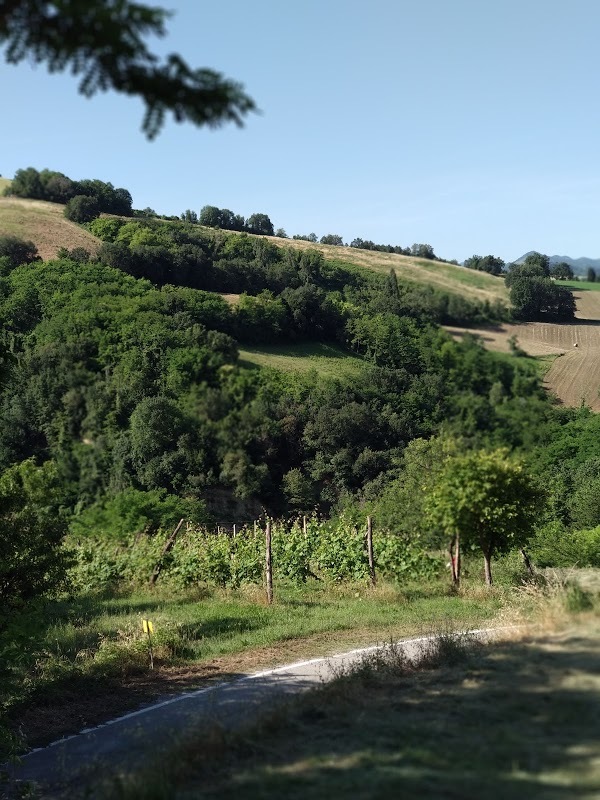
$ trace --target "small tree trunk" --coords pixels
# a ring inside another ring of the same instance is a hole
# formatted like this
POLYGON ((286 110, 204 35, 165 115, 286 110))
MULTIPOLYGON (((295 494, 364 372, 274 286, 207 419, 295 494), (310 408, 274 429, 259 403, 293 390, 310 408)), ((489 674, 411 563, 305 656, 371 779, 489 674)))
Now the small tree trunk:
POLYGON ((525 549, 522 547, 520 551, 524 561, 524 564, 530 576, 533 577, 535 573, 534 572, 533 566, 529 557, 525 549))
POLYGON ((156 565, 150 580, 150 586, 155 586, 163 566, 163 561, 165 557, 173 547, 177 538, 177 536, 185 520, 183 517, 177 525, 164 547, 159 560, 156 565))
POLYGON ((460 535, 461 534, 457 533, 455 539, 454 557, 454 561, 455 583, 457 587, 460 585, 461 571, 461 558, 460 539, 460 535))
POLYGON ((272 567, 272 547, 271 522, 269 519, 266 524, 265 543, 265 571, 267 595, 267 601, 269 605, 273 603, 273 590, 272 567))
POLYGON ((374 557, 372 531, 372 520, 371 516, 367 516, 367 538, 366 536, 369 570, 371 586, 376 586, 376 578, 374 557))
POLYGON ((460 570, 461 566, 460 561, 460 537, 457 532, 450 543, 448 552, 449 552, 452 580, 453 585, 457 588, 460 584, 460 570))
POLYGON ((493 583, 491 568, 491 552, 483 552, 484 562, 485 583, 490 587, 493 583))

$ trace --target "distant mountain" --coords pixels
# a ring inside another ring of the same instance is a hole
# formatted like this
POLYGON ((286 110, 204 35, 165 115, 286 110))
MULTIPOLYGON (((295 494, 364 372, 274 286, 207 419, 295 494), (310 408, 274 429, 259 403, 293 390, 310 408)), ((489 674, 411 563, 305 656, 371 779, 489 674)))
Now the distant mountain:
MULTIPOLYGON (((549 257, 551 266, 558 263, 564 262, 570 265, 576 275, 585 275, 589 267, 594 268, 596 270, 600 270, 600 258, 593 259, 595 258, 582 257, 574 259, 568 256, 553 255, 549 257)), ((536 251, 529 251, 513 262, 518 264, 523 263, 527 256, 536 251)))

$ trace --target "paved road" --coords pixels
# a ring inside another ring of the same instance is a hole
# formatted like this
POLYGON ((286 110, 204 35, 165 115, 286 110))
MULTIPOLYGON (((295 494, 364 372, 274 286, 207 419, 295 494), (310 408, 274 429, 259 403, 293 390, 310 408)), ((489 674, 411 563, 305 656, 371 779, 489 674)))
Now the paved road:
MULTIPOLYGON (((292 696, 333 678, 336 674, 383 646, 377 645, 327 657, 306 660, 245 676, 182 695, 160 702, 31 752, 24 757, 20 766, 10 768, 12 789, 26 781, 38 783, 42 798, 73 798, 83 795, 91 797, 90 790, 100 777, 118 773, 122 769, 139 769, 149 762, 153 764, 181 737, 216 723, 222 728, 230 730, 241 727, 292 696)), ((410 658, 418 657, 421 644, 435 637, 428 636, 398 643, 410 658)), ((498 630, 476 630, 468 633, 485 639, 497 636, 498 630)))

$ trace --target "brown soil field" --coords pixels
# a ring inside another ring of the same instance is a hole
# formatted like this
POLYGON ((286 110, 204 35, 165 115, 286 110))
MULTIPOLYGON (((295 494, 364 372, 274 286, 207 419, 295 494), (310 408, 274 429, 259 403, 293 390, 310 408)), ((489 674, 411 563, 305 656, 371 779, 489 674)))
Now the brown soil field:
POLYGON ((71 249, 81 246, 95 255, 100 243, 98 239, 76 224, 64 218, 63 214, 64 206, 43 201, 6 197, 0 197, 0 235, 11 235, 34 242, 43 260, 55 258, 60 247, 71 249))
POLYGON ((545 384, 566 406, 577 407, 584 403, 595 411, 600 411, 600 292, 583 290, 574 292, 577 304, 576 320, 572 323, 542 323, 506 324, 493 328, 470 329, 454 327, 445 328, 453 337, 459 338, 467 332, 479 336, 488 349, 503 352, 510 352, 508 341, 511 336, 516 336, 519 347, 531 356, 557 355, 545 378, 545 384))

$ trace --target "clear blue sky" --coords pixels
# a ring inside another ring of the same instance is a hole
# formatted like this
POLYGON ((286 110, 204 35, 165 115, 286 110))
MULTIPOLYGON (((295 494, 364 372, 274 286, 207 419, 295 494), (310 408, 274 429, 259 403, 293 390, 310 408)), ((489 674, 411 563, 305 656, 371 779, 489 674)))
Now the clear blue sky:
POLYGON ((289 233, 338 233, 348 242, 356 237, 394 244, 431 243, 437 254, 448 259, 491 253, 511 261, 532 248, 551 254, 600 257, 600 64, 597 41, 600 28, 600 4, 595 0, 374 0, 321 0, 208 3, 197 0, 173 0, 160 4, 175 10, 167 38, 156 43, 160 52, 179 51, 193 66, 208 66, 242 82, 263 113, 250 116, 244 129, 201 130, 169 121, 157 140, 148 144, 140 130, 142 103, 110 93, 86 100, 76 92, 77 80, 68 75, 48 75, 44 67, 0 65, 0 96, 4 120, 1 128, 0 175, 11 177, 19 167, 52 168, 76 178, 96 177, 131 190, 136 208, 149 207, 170 215, 212 204, 246 215, 263 211, 289 233))

